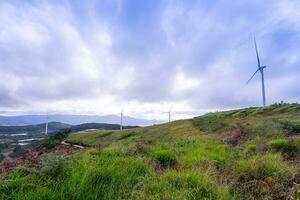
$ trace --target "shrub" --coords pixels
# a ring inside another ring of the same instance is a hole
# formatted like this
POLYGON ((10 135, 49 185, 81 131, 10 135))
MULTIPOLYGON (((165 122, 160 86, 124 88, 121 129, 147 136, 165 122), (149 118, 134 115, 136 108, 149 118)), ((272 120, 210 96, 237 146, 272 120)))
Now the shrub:
POLYGON ((276 151, 291 152, 295 151, 296 149, 296 147, 289 141, 285 139, 275 139, 277 140, 273 140, 269 143, 271 147, 272 148, 276 150, 276 151))
POLYGON ((254 144, 248 144, 245 148, 245 152, 248 154, 252 154, 256 152, 257 148, 258 147, 254 144))
POLYGON ((65 131, 60 131, 55 134, 56 135, 49 137, 52 139, 57 140, 61 140, 59 141, 66 139, 70 133, 72 131, 70 130, 63 130, 65 131))
POLYGON ((207 140, 199 139, 201 140, 196 140, 194 144, 189 145, 184 148, 182 148, 182 152, 179 158, 180 163, 185 166, 188 167, 200 167, 207 168, 208 166, 212 166, 216 167, 220 169, 224 167, 227 161, 231 155, 237 153, 234 151, 230 152, 226 145, 217 143, 211 140, 205 139, 207 140))
POLYGON ((297 137, 292 140, 292 144, 294 145, 298 152, 299 151, 300 153, 300 137, 297 137))
POLYGON ((245 194, 245 196, 251 196, 258 199, 264 199, 264 197, 273 197, 270 199, 285 199, 289 193, 283 188, 287 188, 289 184, 289 178, 293 173, 294 169, 284 162, 279 154, 268 154, 266 155, 257 155, 247 159, 238 160, 234 165, 233 169, 231 173, 234 178, 233 190, 240 190, 240 193, 245 194))
POLYGON ((175 166, 177 162, 175 153, 173 151, 167 150, 158 150, 154 152, 154 156, 156 160, 158 160, 161 165, 165 167, 171 167, 175 166))
POLYGON ((45 175, 49 177, 50 178, 56 179, 57 178, 61 178, 64 172, 64 168, 66 167, 66 160, 64 156, 59 156, 51 153, 47 155, 46 159, 42 162, 40 167, 41 167, 40 171, 42 172, 41 176, 45 175))
POLYGON ((172 188, 175 188, 180 191, 187 191, 185 195, 186 195, 186 199, 217 199, 218 191, 213 186, 209 178, 209 177, 202 173, 184 171, 182 172, 173 171, 169 171, 162 177, 165 181, 169 183, 172 188))
POLYGON ((143 179, 141 192, 143 191, 142 197, 136 199, 183 199, 190 200, 207 199, 205 200, 214 199, 231 199, 228 190, 219 185, 214 185, 212 180, 210 176, 206 172, 202 171, 186 170, 181 171, 175 170, 169 170, 161 176, 151 177, 148 176, 143 179))
POLYGON ((61 141, 68 137, 68 136, 70 132, 70 130, 66 130, 64 131, 60 131, 54 135, 49 138, 49 139, 44 140, 39 144, 37 148, 40 149, 52 149, 57 146, 57 145, 61 143, 61 141))
POLYGON ((300 131, 300 121, 298 120, 288 120, 281 122, 283 126, 283 128, 287 130, 292 133, 299 133, 300 131))

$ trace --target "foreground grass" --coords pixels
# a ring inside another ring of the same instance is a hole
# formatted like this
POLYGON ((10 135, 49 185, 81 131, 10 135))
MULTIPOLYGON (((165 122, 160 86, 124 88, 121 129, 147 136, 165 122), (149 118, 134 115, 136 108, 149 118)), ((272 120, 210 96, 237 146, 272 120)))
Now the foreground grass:
POLYGON ((95 147, 80 151, 67 157, 50 154, 42 163, 32 168, 21 167, 13 173, 0 180, 0 194, 2 199, 120 199, 217 199, 300 199, 299 176, 299 164, 300 142, 298 133, 300 112, 299 105, 279 105, 263 109, 255 108, 210 114, 190 120, 177 121, 172 123, 124 131, 102 131, 91 133, 81 133, 71 134, 67 140, 95 147), (223 144, 219 141, 237 127, 244 132, 235 145, 223 144))

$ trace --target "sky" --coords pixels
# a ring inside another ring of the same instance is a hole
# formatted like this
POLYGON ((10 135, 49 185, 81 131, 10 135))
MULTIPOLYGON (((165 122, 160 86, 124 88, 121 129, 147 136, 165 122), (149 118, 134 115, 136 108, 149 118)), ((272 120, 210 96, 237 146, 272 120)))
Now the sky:
POLYGON ((136 117, 166 119, 168 114, 163 114, 173 105, 174 118, 184 118, 212 111, 262 105, 261 86, 259 73, 249 84, 245 84, 257 68, 253 37, 257 38, 258 48, 262 64, 267 66, 265 71, 267 104, 283 101, 288 102, 300 102, 300 0, 246 0, 240 1, 214 0, 92 0, 88 1, 74 0, 0 0, 0 114, 6 115, 44 113, 85 114, 118 114, 123 106, 125 115, 136 117))

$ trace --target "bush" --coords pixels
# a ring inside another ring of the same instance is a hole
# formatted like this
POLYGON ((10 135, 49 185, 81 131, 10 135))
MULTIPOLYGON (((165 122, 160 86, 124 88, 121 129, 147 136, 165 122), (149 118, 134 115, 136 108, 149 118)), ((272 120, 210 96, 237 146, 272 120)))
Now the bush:
POLYGON ((284 162, 279 154, 269 154, 265 155, 257 155, 250 158, 237 161, 234 165, 233 169, 231 173, 234 178, 233 190, 239 190, 239 193, 243 194, 248 197, 252 196, 256 199, 263 199, 266 197, 273 197, 270 199, 286 199, 287 195, 289 195, 287 190, 285 190, 289 185, 289 180, 294 170, 288 164, 284 162))
POLYGON ((44 140, 39 144, 37 148, 40 149, 52 149, 57 146, 57 145, 61 143, 61 141, 68 137, 68 136, 70 132, 70 130, 64 130, 66 131, 61 131, 52 136, 48 139, 44 140))
POLYGON ((42 176, 45 175, 52 179, 62 178, 63 172, 64 174, 64 169, 66 166, 66 158, 63 156, 59 156, 51 153, 49 154, 48 154, 46 159, 41 163, 41 168, 42 176))
POLYGON ((292 140, 292 144, 294 145, 298 152, 300 152, 300 137, 297 137, 292 140))
POLYGON ((300 121, 298 120, 287 120, 282 122, 281 122, 283 126, 283 128, 287 130, 292 133, 300 133, 300 121))
POLYGON ((171 167, 175 166, 177 162, 175 153, 169 150, 158 150, 154 152, 154 156, 156 160, 158 160, 161 165, 165 167, 171 167))
POLYGON ((256 152, 257 148, 258 147, 254 144, 248 144, 245 148, 245 152, 248 154, 254 154, 256 152))
POLYGON ((60 131, 55 134, 55 135, 50 137, 50 139, 59 140, 61 141, 67 138, 71 131, 72 130, 63 130, 65 131, 60 131))
POLYGON ((175 170, 169 170, 161 176, 151 177, 148 176, 143 179, 141 191, 144 191, 138 199, 175 199, 196 200, 201 199, 205 200, 214 199, 231 199, 228 190, 220 185, 214 185, 211 177, 207 173, 203 171, 185 170, 181 171, 175 170))
POLYGON ((187 171, 179 172, 175 171, 172 171, 168 172, 162 177, 165 181, 169 183, 171 187, 183 192, 187 191, 186 196, 184 199, 218 199, 218 193, 217 188, 213 187, 213 186, 209 178, 209 177, 202 173, 201 174, 196 172, 185 172, 187 171))
POLYGON ((289 141, 285 139, 275 139, 277 140, 273 140, 269 143, 272 149, 275 149, 276 151, 289 152, 294 152, 296 149, 296 147, 289 141))

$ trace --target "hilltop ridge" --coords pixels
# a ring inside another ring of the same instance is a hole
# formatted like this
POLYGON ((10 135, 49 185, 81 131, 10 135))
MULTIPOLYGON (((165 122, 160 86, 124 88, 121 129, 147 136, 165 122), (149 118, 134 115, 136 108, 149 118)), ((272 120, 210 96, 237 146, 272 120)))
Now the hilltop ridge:
POLYGON ((34 199, 38 198, 55 199, 151 199, 190 199, 194 200, 203 199, 220 199, 224 200, 241 199, 251 200, 256 199, 300 199, 300 193, 300 104, 277 104, 263 108, 248 108, 222 112, 209 113, 205 115, 186 120, 180 120, 169 123, 119 131, 97 131, 86 133, 72 133, 66 138, 70 142, 79 143, 89 147, 67 156, 55 155, 51 154, 33 169, 29 167, 21 168, 12 173, 8 178, 0 181, 0 189, 2 200, 9 196, 14 199, 34 199))

